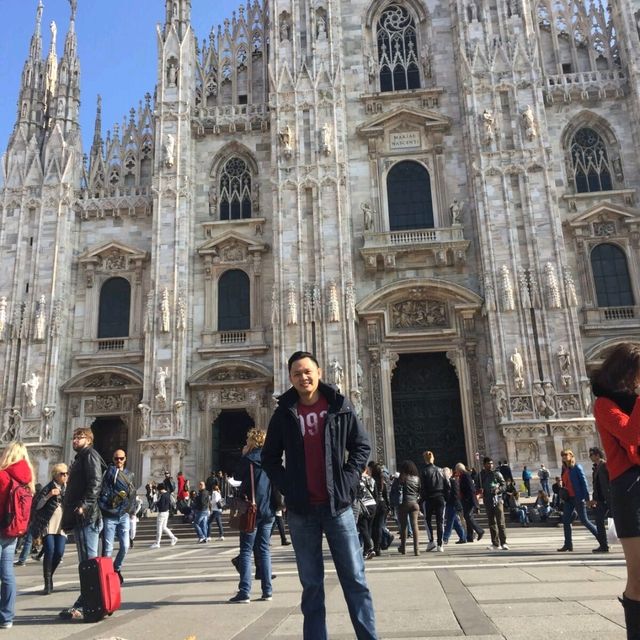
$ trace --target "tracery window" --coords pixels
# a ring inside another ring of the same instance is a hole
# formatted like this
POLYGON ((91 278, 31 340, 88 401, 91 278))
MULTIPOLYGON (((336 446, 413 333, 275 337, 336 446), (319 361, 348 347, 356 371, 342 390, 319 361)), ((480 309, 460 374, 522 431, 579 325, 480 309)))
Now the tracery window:
POLYGON ((240 158, 234 157, 227 161, 222 170, 220 180, 220 197, 219 212, 221 220, 247 219, 252 217, 252 206, 251 202, 252 186, 252 178, 250 170, 246 162, 240 158))
POLYGON ((434 222, 430 174, 424 166, 414 161, 403 161, 394 165, 389 172, 387 179, 388 210, 390 231, 426 228, 434 228, 434 222))
POLYGON ((420 74, 418 65, 417 38, 415 23, 413 18, 405 8, 397 4, 391 4, 383 12, 378 22, 377 29, 377 40, 380 88, 380 92, 387 92, 420 88, 420 74))
POLYGON ((129 337, 131 296, 131 286, 127 278, 115 277, 105 281, 100 290, 98 326, 98 339, 105 338, 129 337))
POLYGON ((249 277, 243 270, 234 269, 225 272, 218 281, 218 331, 243 330, 250 330, 250 282, 249 277))
POLYGON ((626 256, 623 250, 615 244, 603 243, 594 247, 591 253, 591 263, 596 293, 598 307, 622 307, 634 305, 634 299, 626 256))
POLYGON ((572 140, 571 151, 571 156, 575 187, 578 193, 584 193, 604 191, 608 191, 613 189, 612 175, 606 146, 600 135, 593 128, 583 127, 576 132, 572 140))

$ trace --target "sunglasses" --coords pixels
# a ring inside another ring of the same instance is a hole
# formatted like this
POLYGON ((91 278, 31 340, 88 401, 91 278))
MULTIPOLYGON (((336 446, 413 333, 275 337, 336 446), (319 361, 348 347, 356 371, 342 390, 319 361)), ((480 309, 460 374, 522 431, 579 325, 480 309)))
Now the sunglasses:
POLYGON ((114 456, 113 459, 115 461, 123 461, 127 458, 123 457, 118 457, 114 456))
POLYGON ((73 436, 72 440, 81 440, 86 439, 86 436, 82 435, 80 436, 73 436))
POLYGON ((63 475, 68 476, 69 474, 69 472, 58 472, 58 475, 63 475))

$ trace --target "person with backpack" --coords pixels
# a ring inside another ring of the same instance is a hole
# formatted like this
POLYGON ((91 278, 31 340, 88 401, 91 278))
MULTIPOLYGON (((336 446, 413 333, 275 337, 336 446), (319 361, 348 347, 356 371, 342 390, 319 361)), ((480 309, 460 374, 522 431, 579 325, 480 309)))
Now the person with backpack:
POLYGON ((548 469, 546 468, 544 464, 541 464, 540 468, 538 471, 538 475, 540 487, 547 495, 551 494, 549 483, 550 474, 548 469))
POLYGON ((477 498, 477 489, 471 473, 463 463, 457 463, 455 469, 458 478, 460 491, 460 496, 466 528, 466 542, 473 542, 475 533, 479 542, 484 534, 484 530, 478 523, 475 516, 479 508, 479 504, 477 498))
POLYGON ((421 500, 424 512, 429 542, 427 546, 427 551, 444 551, 443 545, 445 497, 449 490, 449 483, 444 476, 442 469, 434 464, 434 454, 430 451, 424 451, 423 456, 425 466, 421 474, 421 500), (434 514, 436 519, 436 540, 434 540, 432 521, 434 514))
POLYGON ((13 440, 6 448, 0 461, 0 629, 8 629, 12 627, 15 614, 15 605, 17 592, 13 561, 18 537, 25 534, 28 527, 34 488, 34 473, 25 444, 13 440))
POLYGON ((125 469, 126 459, 126 451, 119 449, 113 452, 113 461, 109 466, 103 477, 99 500, 99 505, 103 520, 103 557, 112 557, 116 535, 119 543, 119 550, 114 563, 114 570, 118 575, 121 585, 124 581, 121 572, 122 565, 130 546, 131 518, 135 516, 137 507, 136 500, 136 488, 133 482, 133 476, 125 469))
MULTIPOLYGON (((63 503, 62 528, 67 532, 73 532, 79 559, 80 562, 98 557, 98 548, 100 533, 102 529, 102 519, 98 501, 102 484, 102 479, 106 464, 100 455, 93 447, 94 436, 90 427, 81 427, 73 430, 72 445, 76 455, 69 471, 68 481, 63 503)), ((61 610, 58 616, 64 619, 82 620, 84 616, 83 611, 83 598, 80 594, 72 607, 61 610)))
POLYGON ((62 462, 53 466, 51 474, 51 481, 40 490, 33 501, 34 507, 34 516, 32 520, 31 529, 36 537, 42 537, 44 550, 43 569, 44 588, 42 594, 47 596, 53 592, 53 576, 63 557, 66 545, 66 534, 61 526, 62 516, 62 505, 68 477, 67 465, 62 462))
POLYGON ((527 492, 527 497, 531 498, 531 482, 532 474, 525 464, 522 473, 522 478, 524 486, 527 492))

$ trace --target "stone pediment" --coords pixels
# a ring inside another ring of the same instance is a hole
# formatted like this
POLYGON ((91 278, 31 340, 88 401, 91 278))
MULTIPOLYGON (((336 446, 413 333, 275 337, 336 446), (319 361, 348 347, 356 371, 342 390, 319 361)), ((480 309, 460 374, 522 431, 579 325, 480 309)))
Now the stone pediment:
POLYGON ((605 202, 600 203, 584 212, 572 218, 568 223, 573 227, 581 227, 598 221, 611 220, 619 220, 626 224, 635 223, 640 223, 640 213, 636 210, 617 204, 605 202))
POLYGON ((79 263, 83 264, 88 268, 93 268, 98 270, 115 271, 133 269, 138 268, 148 257, 148 253, 122 243, 113 241, 95 248, 90 249, 83 253, 79 258, 79 263))
POLYGON ((404 106, 400 106, 388 112, 373 117, 358 127, 358 133, 365 137, 379 137, 390 131, 401 131, 418 127, 427 131, 444 131, 450 128, 451 123, 450 119, 434 111, 426 110, 404 106))
POLYGON ((268 249, 268 245, 245 237, 234 231, 229 230, 221 235, 208 241, 198 248, 198 254, 203 257, 208 257, 215 262, 230 263, 243 262, 247 260, 250 256, 265 253, 268 249))

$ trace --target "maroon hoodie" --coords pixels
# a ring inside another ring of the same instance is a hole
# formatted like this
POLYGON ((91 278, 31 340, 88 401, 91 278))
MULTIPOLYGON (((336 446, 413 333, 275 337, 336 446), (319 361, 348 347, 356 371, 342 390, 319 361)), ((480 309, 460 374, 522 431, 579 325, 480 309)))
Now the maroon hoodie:
POLYGON ((32 475, 29 467, 25 460, 21 460, 0 471, 0 520, 2 520, 6 514, 7 507, 7 503, 9 495, 10 480, 13 479, 22 484, 29 484, 32 480, 32 475))

